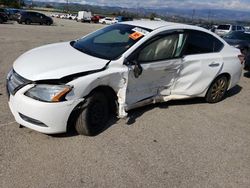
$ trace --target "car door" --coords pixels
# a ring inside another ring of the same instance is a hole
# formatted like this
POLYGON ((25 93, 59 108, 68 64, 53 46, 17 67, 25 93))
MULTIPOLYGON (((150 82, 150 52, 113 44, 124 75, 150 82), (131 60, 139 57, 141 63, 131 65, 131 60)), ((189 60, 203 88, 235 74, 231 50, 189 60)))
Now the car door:
POLYGON ((34 22, 37 23, 42 23, 42 14, 39 13, 35 13, 34 16, 34 22))
POLYGON ((172 95, 181 95, 194 96, 198 96, 204 93, 214 79, 220 72, 223 66, 223 60, 222 56, 220 52, 224 45, 222 42, 213 36, 207 33, 199 31, 188 31, 187 38, 183 54, 184 56, 182 64, 174 85, 171 92, 172 95))
POLYGON ((28 18, 29 19, 30 19, 32 23, 36 23, 36 13, 34 12, 28 12, 27 16, 28 18))
POLYGON ((126 93, 126 104, 131 105, 144 100, 161 95, 169 95, 170 91, 182 62, 182 60, 180 57, 180 53, 182 50, 185 38, 184 34, 180 32, 173 33, 164 35, 157 36, 148 41, 133 54, 129 58, 130 63, 129 68, 128 81, 126 93), (135 67, 139 65, 141 67, 142 71, 139 76, 134 73, 135 67))

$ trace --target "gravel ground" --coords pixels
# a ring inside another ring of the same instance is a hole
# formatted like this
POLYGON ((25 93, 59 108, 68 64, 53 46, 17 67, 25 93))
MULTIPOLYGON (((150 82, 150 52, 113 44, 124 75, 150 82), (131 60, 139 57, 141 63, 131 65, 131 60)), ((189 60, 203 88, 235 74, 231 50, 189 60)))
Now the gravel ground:
POLYGON ((77 23, 73 21, 55 19, 55 26, 25 25, 20 25, 16 23, 9 23, 0 25, 0 187, 6 188, 19 187, 126 187, 172 187, 209 187, 213 188, 220 187, 250 187, 250 94, 250 78, 243 76, 239 84, 229 92, 225 100, 213 105, 204 103, 202 99, 196 99, 180 101, 174 101, 162 104, 152 105, 131 111, 128 119, 114 122, 107 130, 95 137, 88 137, 67 134, 50 136, 36 132, 26 128, 20 129, 9 111, 5 89, 5 77, 15 59, 29 49, 46 44, 78 38, 103 26, 102 25, 77 23))

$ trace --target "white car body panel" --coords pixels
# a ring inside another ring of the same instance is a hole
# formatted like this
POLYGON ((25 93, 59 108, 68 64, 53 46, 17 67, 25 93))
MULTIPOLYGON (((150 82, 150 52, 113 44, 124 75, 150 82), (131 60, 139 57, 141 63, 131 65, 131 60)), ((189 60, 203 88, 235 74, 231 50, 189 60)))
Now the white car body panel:
POLYGON ((84 98, 58 103, 48 103, 35 100, 28 97, 23 94, 30 88, 34 85, 27 85, 16 93, 14 97, 10 95, 9 104, 11 111, 14 116, 16 121, 19 123, 37 131, 42 132, 48 134, 58 133, 62 133, 66 131, 67 127, 68 118, 75 107, 79 103, 84 100, 84 98), (21 118, 19 113, 24 114, 24 115, 40 121, 46 125, 50 125, 47 127, 37 126, 26 121, 21 118))
POLYGON ((177 59, 173 60, 161 61, 151 64, 142 64, 143 71, 139 78, 135 78, 133 71, 133 68, 130 68, 129 74, 128 77, 128 84, 126 96, 126 102, 129 106, 130 105, 139 101, 143 99, 149 98, 158 95, 164 95, 162 96, 170 95, 171 87, 173 84, 182 61, 180 59, 177 59))
POLYGON ((88 55, 77 50, 70 46, 69 42, 65 42, 63 43, 58 43, 50 45, 46 45, 29 51, 25 53, 17 59, 14 63, 13 68, 18 72, 20 72, 20 75, 25 78, 33 81, 38 80, 55 79, 59 79, 70 74, 73 74, 85 71, 93 70, 103 68, 108 61, 103 59, 98 58, 88 55), (47 54, 43 55, 40 54, 47 54))
POLYGON ((178 77, 172 89, 171 94, 178 95, 199 96, 206 91, 206 89, 210 86, 211 82, 221 71, 223 67, 223 61, 221 56, 220 53, 212 53, 208 55, 201 54, 197 55, 190 55, 184 58, 182 64, 181 68, 180 68, 178 77))
POLYGON ((9 106, 17 122, 25 126, 43 133, 60 133, 66 131, 68 119, 72 111, 79 103, 83 102, 85 97, 94 89, 100 86, 107 86, 113 89, 117 96, 118 108, 118 116, 121 118, 126 117, 128 110, 151 103, 167 101, 175 99, 182 99, 200 96, 204 96, 212 81, 219 75, 225 73, 230 75, 230 84, 228 90, 237 84, 241 75, 241 65, 238 56, 240 51, 230 46, 215 34, 207 30, 194 26, 156 21, 134 21, 125 23, 139 27, 146 27, 153 30, 125 52, 116 60, 109 61, 85 54, 77 50, 70 46, 69 42, 48 45, 31 50, 18 58, 15 62, 13 68, 18 74, 27 79, 33 81, 59 79, 66 76, 83 72, 105 68, 105 69, 99 72, 78 77, 66 84, 74 87, 70 93, 75 97, 68 101, 56 103, 48 103, 35 100, 24 95, 29 88, 33 87, 33 83, 29 84, 17 91, 14 96, 10 95, 9 106), (191 55, 182 58, 160 61, 153 64, 142 64, 143 71, 139 78, 135 78, 133 71, 134 66, 124 65, 124 62, 139 46, 152 37, 165 30, 192 29, 202 31, 211 34, 224 44, 223 50, 219 53, 191 55), (46 128, 37 126, 25 121, 20 117, 19 113, 40 121, 49 126, 46 128))

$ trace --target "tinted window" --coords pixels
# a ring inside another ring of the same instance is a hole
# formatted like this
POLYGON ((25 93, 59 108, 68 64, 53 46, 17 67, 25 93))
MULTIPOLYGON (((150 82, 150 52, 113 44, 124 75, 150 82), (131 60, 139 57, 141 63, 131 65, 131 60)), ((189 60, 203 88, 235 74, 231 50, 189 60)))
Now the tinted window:
POLYGON ((225 39, 230 39, 241 40, 245 40, 250 41, 250 34, 242 32, 232 32, 224 36, 225 39))
POLYGON ((184 34, 171 34, 173 35, 168 35, 154 40, 147 45, 139 52, 138 59, 139 62, 149 62, 162 60, 174 58, 179 56, 182 50, 185 39, 186 38, 184 34))
POLYGON ((223 45, 224 44, 213 36, 209 34, 203 32, 197 31, 190 31, 186 42, 184 53, 184 55, 198 54, 209 53, 218 52, 222 49, 223 45))
POLYGON ((242 30, 241 26, 237 26, 237 30, 242 30))
POLYGON ((230 29, 230 25, 219 25, 217 29, 224 30, 229 30, 230 29))
POLYGON ((232 26, 232 31, 236 31, 236 26, 232 26))
POLYGON ((35 16, 37 14, 34 12, 27 12, 26 14, 30 16, 35 16))

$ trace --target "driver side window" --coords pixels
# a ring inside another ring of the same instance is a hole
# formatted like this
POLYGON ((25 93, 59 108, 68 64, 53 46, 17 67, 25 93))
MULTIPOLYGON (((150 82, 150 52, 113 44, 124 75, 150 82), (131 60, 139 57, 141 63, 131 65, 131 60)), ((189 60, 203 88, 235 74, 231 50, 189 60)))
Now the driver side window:
POLYGON ((177 33, 175 34, 167 35, 157 39, 152 42, 146 46, 139 52, 138 59, 139 62, 149 62, 162 60, 169 59, 177 57, 179 57, 183 47, 183 45, 185 41, 185 34, 181 33, 177 33))

